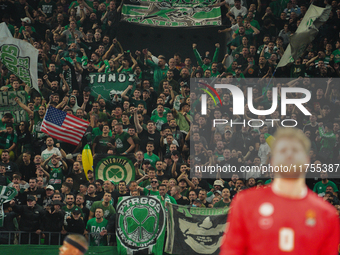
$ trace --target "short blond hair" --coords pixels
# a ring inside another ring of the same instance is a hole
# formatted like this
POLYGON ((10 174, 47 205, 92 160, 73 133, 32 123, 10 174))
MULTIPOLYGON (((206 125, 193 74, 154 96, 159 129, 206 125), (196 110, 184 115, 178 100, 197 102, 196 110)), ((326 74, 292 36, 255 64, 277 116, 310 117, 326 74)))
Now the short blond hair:
POLYGON ((297 128, 289 127, 285 127, 287 128, 279 128, 275 134, 274 133, 275 141, 273 142, 272 149, 273 151, 278 141, 286 138, 295 140, 299 141, 302 145, 307 155, 308 155, 311 147, 311 143, 310 141, 303 132, 303 131, 297 128))

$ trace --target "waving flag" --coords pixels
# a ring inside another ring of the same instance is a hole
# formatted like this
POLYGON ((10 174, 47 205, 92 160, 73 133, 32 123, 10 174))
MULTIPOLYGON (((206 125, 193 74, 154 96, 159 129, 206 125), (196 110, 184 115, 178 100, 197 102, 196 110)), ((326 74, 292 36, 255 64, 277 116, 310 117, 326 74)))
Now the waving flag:
POLYGON ((89 122, 83 120, 77 117, 50 106, 47 110, 41 127, 41 131, 59 140, 75 145, 79 144, 89 124, 89 122))
POLYGON ((1 23, 0 28, 0 61, 13 73, 21 80, 31 88, 35 88, 39 93, 38 80, 38 50, 29 43, 22 40, 13 38, 7 27, 6 23, 1 23))
POLYGON ((138 196, 136 197, 124 196, 119 198, 117 207, 116 222, 117 251, 119 255, 146 254, 163 255, 163 247, 165 235, 166 222, 165 213, 165 209, 162 204, 160 196, 138 196))
POLYGON ((209 26, 216 26, 221 25, 221 14, 220 7, 209 7, 218 1, 216 0, 207 1, 203 0, 181 1, 183 2, 175 1, 151 0, 140 0, 124 4, 122 11, 122 21, 149 26, 176 27, 186 27, 209 26))
POLYGON ((310 42, 312 42, 318 33, 321 25, 328 20, 330 14, 331 8, 329 5, 324 8, 318 7, 312 4, 307 11, 303 19, 298 27, 296 31, 290 38, 290 43, 284 53, 280 61, 276 67, 282 67, 288 64, 293 62, 301 56, 310 42))
POLYGON ((0 185, 0 227, 3 227, 4 219, 5 217, 3 209, 3 204, 8 202, 13 199, 16 195, 17 194, 17 190, 15 188, 9 187, 4 186, 0 185))

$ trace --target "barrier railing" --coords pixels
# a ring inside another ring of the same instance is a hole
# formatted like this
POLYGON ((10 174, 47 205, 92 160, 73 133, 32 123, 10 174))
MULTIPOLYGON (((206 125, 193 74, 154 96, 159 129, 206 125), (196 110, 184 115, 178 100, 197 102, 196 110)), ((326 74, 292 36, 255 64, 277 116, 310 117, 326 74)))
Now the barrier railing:
MULTIPOLYGON (((46 244, 61 245, 64 239, 67 235, 72 233, 63 234, 60 232, 54 232, 42 231, 39 235, 34 232, 18 231, 0 231, 0 244, 15 244, 19 245, 24 244, 37 244, 39 245, 46 244)), ((116 237, 114 233, 109 233, 102 238, 108 238, 108 245, 110 241, 114 241, 112 237, 116 237)), ((90 242, 93 234, 98 236, 98 233, 87 233, 89 243, 90 242)))

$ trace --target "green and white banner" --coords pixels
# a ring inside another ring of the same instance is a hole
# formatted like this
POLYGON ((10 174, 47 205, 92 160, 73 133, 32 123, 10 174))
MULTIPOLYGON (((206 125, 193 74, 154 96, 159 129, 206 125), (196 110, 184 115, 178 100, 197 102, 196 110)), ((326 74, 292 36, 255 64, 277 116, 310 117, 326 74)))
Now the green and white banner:
MULTIPOLYGON (((7 36, 0 36, 0 60, 8 69, 8 70, 14 74, 21 80, 31 88, 35 88, 39 93, 38 82, 38 50, 29 43, 22 40, 7 36)), ((10 33, 7 26, 2 25, 0 28, 0 35, 9 35, 10 33)))
POLYGON ((1 92, 0 93, 0 119, 2 118, 4 114, 9 113, 13 115, 15 123, 19 123, 21 121, 26 121, 27 119, 27 115, 26 111, 21 108, 14 100, 17 96, 19 99, 23 104, 27 104, 27 93, 24 91, 9 91, 5 92, 3 91, 1 92))
POLYGON ((170 254, 185 255, 195 255, 199 254, 206 255, 218 255, 220 246, 226 226, 227 214, 229 209, 227 207, 223 208, 204 208, 185 206, 167 203, 167 208, 168 212, 167 217, 167 238, 165 248, 165 252, 170 254))
POLYGON ((124 4, 122 11, 122 20, 128 22, 144 25, 154 26, 175 27, 184 27, 207 26, 216 26, 221 25, 221 13, 219 7, 210 8, 209 6, 214 4, 218 0, 193 0, 179 1, 143 0, 133 0, 128 4, 124 4))
POLYGON ((14 188, 3 186, 0 185, 0 227, 4 226, 3 225, 4 218, 3 205, 3 204, 10 201, 11 200, 16 196, 17 192, 18 191, 14 188))
POLYGON ((125 196, 119 198, 119 202, 117 206, 116 224, 117 228, 116 232, 117 240, 117 249, 119 255, 146 254, 162 255, 165 235, 166 221, 165 210, 160 200, 160 196, 143 196, 133 197, 125 196))
POLYGON ((104 181, 107 180, 113 181, 116 184, 123 180, 128 184, 133 180, 135 180, 135 168, 133 162, 127 157, 101 154, 96 156, 93 163, 95 176, 96 179, 100 179, 104 181))
POLYGON ((112 102, 116 100, 114 95, 118 95, 118 101, 122 100, 121 99, 121 95, 126 88, 130 85, 135 86, 135 74, 128 74, 120 73, 122 74, 114 73, 97 73, 95 74, 90 74, 90 83, 91 93, 96 99, 100 95, 108 102, 112 102))

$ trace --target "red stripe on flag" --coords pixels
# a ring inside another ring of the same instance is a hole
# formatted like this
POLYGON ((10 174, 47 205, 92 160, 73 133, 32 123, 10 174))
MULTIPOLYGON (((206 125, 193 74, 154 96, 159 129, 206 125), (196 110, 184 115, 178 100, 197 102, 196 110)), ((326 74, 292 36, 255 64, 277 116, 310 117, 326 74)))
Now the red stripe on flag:
POLYGON ((71 139, 77 138, 80 139, 83 137, 83 133, 77 132, 70 132, 70 130, 66 130, 57 126, 57 125, 52 124, 46 121, 44 124, 44 128, 49 132, 53 133, 53 132, 58 135, 68 137, 71 139))
POLYGON ((68 114, 67 114, 61 126, 59 126, 44 119, 41 127, 41 131, 57 139, 74 145, 78 145, 80 142, 86 130, 89 123, 86 121, 82 120, 75 116, 68 114))

